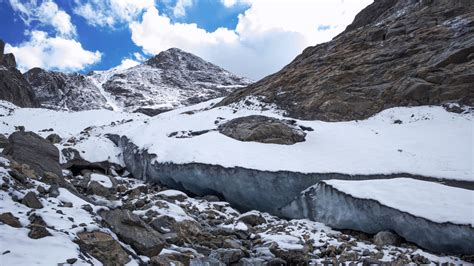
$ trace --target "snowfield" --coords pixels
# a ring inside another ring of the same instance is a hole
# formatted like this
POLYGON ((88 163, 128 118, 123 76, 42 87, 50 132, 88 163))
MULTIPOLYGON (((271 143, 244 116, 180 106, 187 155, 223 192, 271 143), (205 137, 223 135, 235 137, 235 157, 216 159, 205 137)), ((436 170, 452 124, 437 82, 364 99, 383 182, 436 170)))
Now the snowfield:
POLYGON ((448 112, 441 106, 401 107, 388 109, 366 120, 343 122, 304 121, 296 120, 297 124, 315 129, 307 132, 306 141, 292 145, 265 144, 253 142, 243 142, 230 138, 215 131, 189 138, 178 138, 168 137, 169 133, 181 131, 215 130, 219 124, 234 118, 256 114, 280 118, 284 118, 278 110, 259 111, 257 107, 240 105, 210 108, 221 99, 217 99, 193 106, 171 111, 149 119, 147 123, 139 122, 128 123, 105 131, 126 136, 136 145, 157 155, 156 161, 181 164, 194 162, 198 163, 272 171, 287 171, 307 173, 338 173, 354 175, 388 174, 403 173, 446 179, 474 181, 473 168, 473 113, 459 114, 448 112))
POLYGON ((243 104, 216 108, 210 108, 221 99, 215 99, 210 101, 171 111, 149 118, 143 115, 100 110, 76 112, 60 112, 43 109, 18 108, 10 112, 5 111, 12 106, 3 102, 0 132, 10 134, 15 130, 14 126, 25 125, 27 130, 34 131, 45 137, 51 133, 38 131, 51 128, 64 139, 78 135, 85 128, 94 127, 86 137, 79 138, 75 146, 84 158, 93 161, 109 160, 120 163, 120 151, 104 135, 108 133, 126 136, 137 146, 157 155, 156 162, 172 162, 177 164, 198 163, 271 171, 288 171, 306 173, 337 173, 353 175, 392 174, 403 173, 445 179, 474 181, 473 166, 473 112, 460 114, 448 112, 441 106, 399 107, 388 109, 366 120, 341 122, 303 121, 298 119, 296 124, 311 128, 315 131, 307 131, 306 141, 292 145, 265 144, 254 142, 244 142, 232 139, 215 131, 188 138, 180 138, 168 137, 172 132, 187 131, 215 130, 219 124, 234 118, 257 114, 280 118, 284 118, 282 112, 273 108, 262 112, 256 105, 247 106, 243 104))

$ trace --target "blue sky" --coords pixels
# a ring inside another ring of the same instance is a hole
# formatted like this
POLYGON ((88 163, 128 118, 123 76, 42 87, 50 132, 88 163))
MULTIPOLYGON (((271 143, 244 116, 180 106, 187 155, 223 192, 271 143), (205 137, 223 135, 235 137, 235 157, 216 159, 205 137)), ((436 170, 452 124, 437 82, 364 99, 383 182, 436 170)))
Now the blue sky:
POLYGON ((123 67, 130 67, 168 48, 175 47, 191 52, 238 74, 257 79, 276 71, 289 62, 307 46, 329 40, 344 29, 350 23, 357 12, 372 1, 368 0, 189 0, 0 0, 0 36, 7 44, 6 50, 15 54, 21 71, 25 71, 33 67, 40 67, 50 70, 85 73, 91 70, 102 70, 118 66, 123 67))

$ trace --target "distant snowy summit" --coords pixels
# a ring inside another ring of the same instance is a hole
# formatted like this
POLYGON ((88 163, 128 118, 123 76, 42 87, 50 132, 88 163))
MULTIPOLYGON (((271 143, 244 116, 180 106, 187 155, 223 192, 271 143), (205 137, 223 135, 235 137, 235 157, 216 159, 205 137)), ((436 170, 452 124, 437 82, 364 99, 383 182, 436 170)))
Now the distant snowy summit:
POLYGON ((250 84, 251 80, 238 76, 196 56, 176 48, 172 48, 162 52, 139 65, 126 69, 115 68, 104 71, 94 71, 86 75, 75 73, 70 74, 48 71, 38 68, 34 68, 25 73, 24 76, 34 90, 36 99, 43 107, 58 110, 69 110, 74 111, 96 109, 107 109, 131 112, 140 112, 150 115, 154 115, 164 111, 197 103, 219 97, 225 96, 235 89, 250 84))

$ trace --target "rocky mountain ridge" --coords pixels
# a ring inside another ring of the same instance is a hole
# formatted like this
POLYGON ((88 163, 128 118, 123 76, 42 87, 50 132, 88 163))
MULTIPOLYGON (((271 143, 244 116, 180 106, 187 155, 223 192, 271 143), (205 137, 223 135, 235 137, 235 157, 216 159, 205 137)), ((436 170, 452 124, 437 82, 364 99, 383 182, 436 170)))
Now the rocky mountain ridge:
POLYGON ((75 73, 69 74, 34 68, 24 74, 25 78, 31 85, 42 107, 59 110, 66 110, 77 111, 103 108, 131 112, 141 112, 152 116, 160 112, 226 95, 236 88, 249 84, 251 81, 233 74, 192 54, 188 53, 176 48, 172 48, 162 52, 139 65, 126 69, 119 69, 115 68, 105 71, 94 71, 86 75, 75 73))
POLYGON ((8 54, 4 54, 4 49, 5 43, 0 39, 0 99, 6 100, 11 102, 17 105, 23 107, 34 107, 38 106, 38 105, 34 97, 34 92, 19 70, 16 67, 16 61, 14 55, 10 53, 8 54))
POLYGON ((453 102, 470 106, 474 105, 474 92, 472 88, 474 81, 474 4, 470 1, 459 0, 453 1, 397 1, 377 0, 359 13, 352 24, 342 33, 331 41, 307 48, 289 64, 279 71, 247 87, 234 92, 216 106, 221 106, 244 100, 249 97, 258 97, 266 103, 275 104, 291 117, 310 120, 341 121, 367 118, 385 109, 396 106, 438 105, 453 102))

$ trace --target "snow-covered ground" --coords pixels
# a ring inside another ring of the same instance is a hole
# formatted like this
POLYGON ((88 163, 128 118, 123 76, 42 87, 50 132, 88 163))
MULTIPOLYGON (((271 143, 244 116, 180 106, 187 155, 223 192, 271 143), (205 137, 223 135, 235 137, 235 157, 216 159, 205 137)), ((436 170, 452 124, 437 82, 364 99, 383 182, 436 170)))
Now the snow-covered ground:
POLYGON ((385 174, 404 173, 446 179, 474 181, 473 166, 473 139, 474 133, 472 113, 459 114, 450 112, 439 106, 399 107, 388 109, 366 120, 342 122, 302 121, 297 119, 297 124, 315 129, 307 132, 306 141, 292 145, 265 144, 253 142, 244 142, 233 139, 214 131, 189 138, 178 138, 168 137, 170 133, 180 131, 194 131, 216 129, 218 124, 237 117, 258 114, 280 118, 284 118, 279 110, 272 109, 262 112, 253 106, 240 105, 210 108, 221 99, 215 99, 210 101, 160 114, 156 117, 148 118, 143 115, 100 110, 76 112, 57 112, 52 110, 20 108, 9 112, 5 111, 12 106, 2 102, 2 111, 6 116, 1 117, 0 132, 9 134, 15 130, 15 126, 24 125, 27 130, 34 131, 45 137, 52 132, 40 132, 42 130, 51 128, 64 139, 76 136, 87 127, 95 127, 89 134, 95 137, 86 138, 82 136, 76 145, 88 160, 97 161, 115 157, 120 153, 111 142, 103 137, 106 132, 126 136, 137 146, 157 155, 157 162, 189 163, 194 162, 232 167, 237 166, 252 169, 275 171, 283 170, 306 173, 338 173, 356 175, 385 174))
POLYGON ((444 223, 448 222, 456 224, 467 225, 474 227, 474 191, 470 190, 452 187, 437 183, 418 180, 407 178, 393 178, 395 179, 354 181, 338 180, 330 180, 322 181, 338 190, 357 198, 375 200, 386 206, 432 221, 439 223, 444 223))
POLYGON ((237 117, 258 114, 274 117, 283 118, 278 110, 260 111, 252 106, 248 107, 244 105, 209 108, 221 99, 216 99, 193 106, 171 111, 149 119, 147 123, 139 122, 128 123, 117 128, 109 129, 111 133, 127 136, 136 145, 157 155, 157 162, 189 163, 194 162, 232 167, 237 166, 252 169, 275 171, 283 170, 306 173, 339 173, 355 175, 385 174, 404 173, 446 179, 465 180, 474 181, 473 168, 473 113, 460 114, 448 112, 441 106, 400 107, 388 109, 366 120, 343 122, 304 121, 296 120, 297 124, 315 129, 307 132, 306 141, 292 145, 265 144, 253 142, 243 142, 233 139, 214 131, 190 138, 179 138, 167 137, 170 133, 178 131, 195 131, 216 129, 218 124, 237 117))

